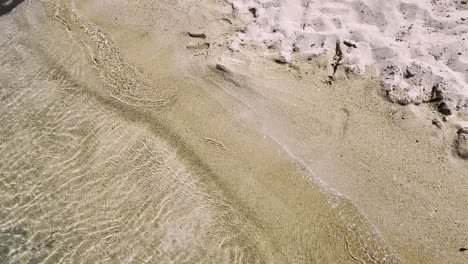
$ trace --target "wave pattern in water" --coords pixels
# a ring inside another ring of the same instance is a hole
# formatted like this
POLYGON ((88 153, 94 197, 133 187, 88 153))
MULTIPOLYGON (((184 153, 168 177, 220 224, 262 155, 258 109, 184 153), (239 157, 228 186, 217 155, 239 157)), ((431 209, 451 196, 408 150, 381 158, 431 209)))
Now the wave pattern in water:
POLYGON ((198 262, 226 262, 236 260, 252 263, 268 260, 252 234, 259 232, 247 220, 235 213, 234 209, 217 190, 206 193, 209 187, 199 179, 209 172, 179 160, 176 150, 144 125, 126 121, 93 96, 74 87, 75 81, 28 49, 20 35, 12 41, 3 42, 1 63, 4 67, 0 74, 2 82, 0 93, 1 102, 0 115, 0 198, 2 205, 0 212, 0 261, 9 263, 42 262, 54 263, 66 260, 73 262, 124 262, 139 261, 191 263, 198 262))

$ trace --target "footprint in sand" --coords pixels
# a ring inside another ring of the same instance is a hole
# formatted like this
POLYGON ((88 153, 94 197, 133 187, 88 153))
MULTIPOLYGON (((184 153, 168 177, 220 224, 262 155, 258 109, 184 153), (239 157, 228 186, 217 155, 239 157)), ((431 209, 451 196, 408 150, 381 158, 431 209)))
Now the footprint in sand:
POLYGON ((350 111, 345 108, 340 108, 335 115, 335 120, 334 120, 336 124, 335 127, 335 135, 336 133, 338 139, 337 141, 341 146, 342 141, 346 138, 348 127, 350 115, 350 111))

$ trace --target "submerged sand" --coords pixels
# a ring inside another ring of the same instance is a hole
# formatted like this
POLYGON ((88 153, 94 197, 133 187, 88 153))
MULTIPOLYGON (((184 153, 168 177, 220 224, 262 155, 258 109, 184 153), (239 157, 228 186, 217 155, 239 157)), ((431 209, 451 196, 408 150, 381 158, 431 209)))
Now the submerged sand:
POLYGON ((330 58, 325 55, 302 65, 281 64, 259 57, 257 47, 247 47, 241 54, 228 50, 227 37, 236 31, 235 18, 224 12, 226 5, 215 1, 53 1, 42 3, 34 1, 22 4, 9 14, 0 18, 1 105, 0 150, 0 262, 55 262, 241 263, 464 263, 468 255, 458 250, 468 245, 467 163, 452 152, 457 129, 448 124, 433 126, 431 119, 440 117, 429 108, 397 106, 383 100, 378 91, 379 80, 358 77, 340 70, 332 86, 326 83, 330 58), (190 37, 187 32, 207 34, 205 39, 190 37))

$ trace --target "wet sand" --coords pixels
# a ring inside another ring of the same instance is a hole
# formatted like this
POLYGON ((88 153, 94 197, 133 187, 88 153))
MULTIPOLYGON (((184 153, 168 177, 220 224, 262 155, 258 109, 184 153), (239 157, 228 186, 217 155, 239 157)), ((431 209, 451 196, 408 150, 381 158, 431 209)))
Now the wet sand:
POLYGON ((1 82, 0 133, 1 200, 0 219, 0 260, 7 262, 80 262, 220 263, 436 263, 448 259, 453 263, 462 263, 467 256, 458 250, 467 244, 467 210, 465 186, 467 165, 449 153, 453 128, 444 133, 425 123, 430 111, 399 107, 384 101, 374 88, 378 82, 341 74, 333 87, 320 81, 326 74, 327 58, 319 58, 313 63, 294 67, 255 57, 256 49, 242 53, 232 53, 225 48, 225 34, 235 31, 235 25, 224 20, 224 6, 214 1, 199 2, 105 1, 53 1, 49 3, 28 2, 1 19, 1 82), (186 32, 209 32, 207 39, 192 38, 186 32))

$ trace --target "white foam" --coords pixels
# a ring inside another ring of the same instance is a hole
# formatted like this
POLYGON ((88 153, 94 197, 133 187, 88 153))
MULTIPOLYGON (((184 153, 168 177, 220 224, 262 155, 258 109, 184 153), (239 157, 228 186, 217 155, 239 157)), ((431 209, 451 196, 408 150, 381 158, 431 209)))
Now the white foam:
POLYGON ((234 12, 248 18, 246 31, 237 35, 230 45, 231 49, 240 50, 241 44, 251 42, 264 46, 266 51, 279 53, 286 61, 295 60, 295 50, 302 54, 321 54, 335 50, 336 40, 346 40, 357 45, 357 48, 342 46, 344 53, 343 64, 358 73, 363 73, 371 66, 376 66, 380 77, 390 98, 399 103, 420 103, 430 101, 434 87, 442 94, 448 106, 462 115, 468 115, 468 4, 463 4, 461 0, 360 0, 231 0, 234 12))

